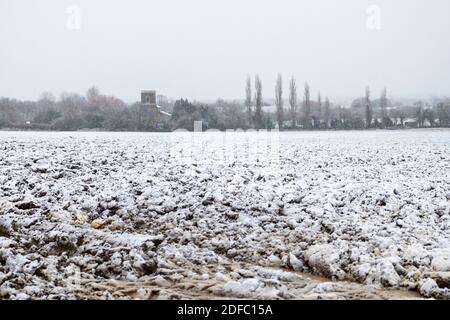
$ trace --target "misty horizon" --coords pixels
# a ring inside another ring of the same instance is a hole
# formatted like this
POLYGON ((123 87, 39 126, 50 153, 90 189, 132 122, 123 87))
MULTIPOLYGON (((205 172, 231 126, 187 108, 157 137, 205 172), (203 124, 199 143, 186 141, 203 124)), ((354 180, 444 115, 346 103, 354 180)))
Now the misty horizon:
POLYGON ((385 0, 373 1, 349 0, 341 3, 325 0, 309 3, 294 1, 230 1, 212 4, 208 1, 140 1, 116 2, 79 0, 53 2, 9 1, 1 0, 0 5, 0 36, 4 43, 0 52, 0 96, 26 100, 36 100, 42 92, 49 91, 58 96, 63 92, 85 93, 91 85, 97 86, 102 92, 116 96, 127 102, 137 101, 141 90, 152 89, 173 99, 183 97, 190 100, 205 101, 244 99, 245 76, 259 74, 262 80, 264 99, 273 99, 276 75, 282 72, 285 93, 290 76, 295 76, 299 85, 309 82, 313 98, 319 91, 337 103, 347 102, 364 95, 365 86, 370 86, 374 97, 386 86, 392 99, 431 99, 435 97, 450 95, 450 45, 444 36, 450 27, 446 14, 450 8, 448 1, 437 0, 432 3, 423 0, 390 2, 385 0), (370 29, 368 23, 374 13, 369 8, 375 4, 379 9, 379 29, 370 29), (79 14, 79 28, 69 28, 75 15, 79 14))

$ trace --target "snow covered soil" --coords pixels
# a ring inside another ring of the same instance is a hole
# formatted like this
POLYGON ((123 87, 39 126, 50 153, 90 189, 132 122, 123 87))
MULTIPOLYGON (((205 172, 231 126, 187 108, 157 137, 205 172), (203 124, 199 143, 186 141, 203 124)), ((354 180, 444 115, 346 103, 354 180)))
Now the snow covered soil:
MULTIPOLYGON (((390 289, 412 290, 426 297, 450 299, 450 130, 413 130, 406 131, 280 133, 279 149, 280 157, 278 170, 268 169, 263 162, 186 163, 172 156, 173 142, 171 134, 151 133, 62 133, 0 132, 0 299, 155 298, 201 298, 334 299, 409 298, 414 296, 402 291, 386 291, 390 289), (309 277, 304 274, 319 275, 327 279, 309 277)), ((220 141, 220 133, 207 133, 220 141)))

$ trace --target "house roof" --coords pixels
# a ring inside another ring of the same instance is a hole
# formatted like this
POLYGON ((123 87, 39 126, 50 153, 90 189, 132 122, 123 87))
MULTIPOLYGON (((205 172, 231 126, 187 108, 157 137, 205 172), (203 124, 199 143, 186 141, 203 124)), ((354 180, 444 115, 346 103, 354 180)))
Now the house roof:
POLYGON ((163 111, 161 106, 157 105, 157 106, 159 113, 170 117, 173 115, 165 111, 163 111))

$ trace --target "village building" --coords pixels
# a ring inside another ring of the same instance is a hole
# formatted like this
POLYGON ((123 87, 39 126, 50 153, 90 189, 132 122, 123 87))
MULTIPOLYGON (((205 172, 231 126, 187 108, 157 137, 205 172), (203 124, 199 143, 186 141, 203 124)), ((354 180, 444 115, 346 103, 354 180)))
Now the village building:
POLYGON ((157 103, 157 96, 155 90, 142 90, 141 93, 141 125, 143 128, 158 129, 163 129, 167 127, 171 118, 171 114, 163 110, 157 103))

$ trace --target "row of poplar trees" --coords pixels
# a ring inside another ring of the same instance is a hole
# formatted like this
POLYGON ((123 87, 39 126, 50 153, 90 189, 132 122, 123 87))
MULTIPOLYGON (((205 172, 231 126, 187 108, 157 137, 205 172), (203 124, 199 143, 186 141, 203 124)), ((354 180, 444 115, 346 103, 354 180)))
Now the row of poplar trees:
MULTIPOLYGON (((275 96, 276 120, 279 129, 288 128, 302 128, 306 129, 319 128, 326 129, 330 128, 331 114, 331 103, 327 96, 323 104, 320 91, 316 102, 311 102, 310 86, 306 82, 304 88, 303 101, 298 102, 297 86, 295 77, 291 77, 289 84, 289 106, 287 113, 284 107, 282 74, 278 74, 275 87, 275 96), (316 109, 312 110, 313 104, 316 109)), ((250 76, 247 76, 246 85, 246 96, 245 103, 248 125, 257 129, 261 129, 264 127, 263 114, 263 108, 262 83, 260 77, 256 75, 254 84, 255 94, 252 94, 252 85, 250 76)), ((365 117, 364 121, 367 129, 374 125, 374 118, 372 106, 370 98, 370 90, 367 86, 365 97, 365 117)), ((386 127, 389 120, 386 112, 388 102, 386 88, 382 92, 380 100, 381 118, 381 126, 386 127)))
MULTIPOLYGON (((279 129, 288 128, 297 128, 302 127, 306 129, 317 128, 329 128, 331 107, 330 101, 327 97, 323 106, 320 91, 318 94, 318 99, 315 105, 318 108, 312 113, 312 104, 309 85, 305 82, 303 100, 300 105, 298 97, 296 79, 292 77, 289 83, 289 107, 287 113, 284 107, 283 90, 283 83, 281 74, 279 74, 276 81, 275 92, 276 120, 279 129)), ((247 77, 246 84, 246 96, 245 103, 248 125, 257 129, 264 128, 263 117, 263 110, 262 83, 258 74, 255 78, 255 93, 253 97, 252 92, 252 85, 250 76, 247 77)))

